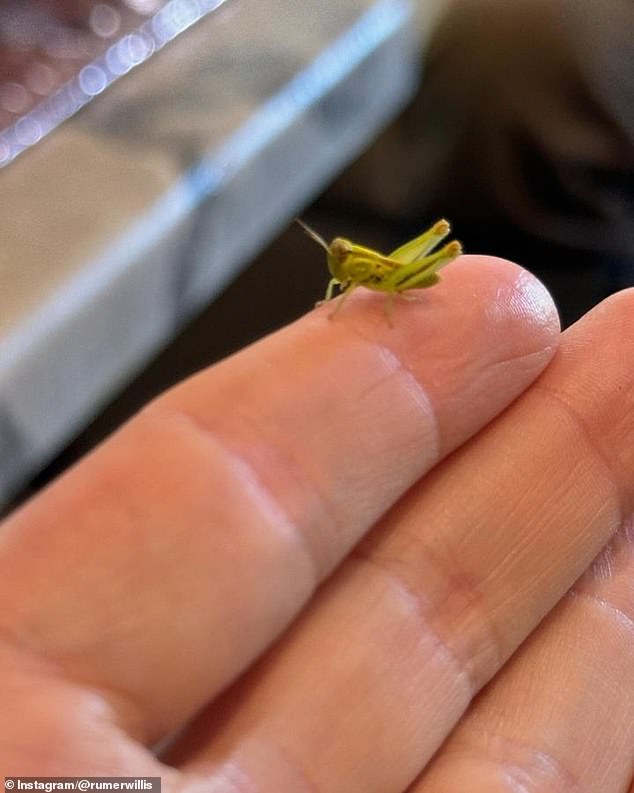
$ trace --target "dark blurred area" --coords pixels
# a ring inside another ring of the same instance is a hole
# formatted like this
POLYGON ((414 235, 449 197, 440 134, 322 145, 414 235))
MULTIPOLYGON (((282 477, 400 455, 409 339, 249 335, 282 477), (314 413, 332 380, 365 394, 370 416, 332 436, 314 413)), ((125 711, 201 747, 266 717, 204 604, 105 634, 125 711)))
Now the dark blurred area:
MULTIPOLYGON (((428 47, 420 92, 407 111, 304 215, 326 238, 339 234, 387 251, 442 216, 449 218, 468 252, 508 256, 537 274, 552 292, 567 326, 607 295, 634 282, 634 4, 629 0, 609 0, 600 6, 583 0, 455 0, 448 4, 428 47)), ((164 388, 306 312, 322 295, 327 278, 323 254, 294 226, 279 237, 230 288, 193 322, 68 449, 33 482, 34 489, 45 483, 164 388)), ((51 3, 70 25, 81 25, 91 3, 51 3)))
POLYGON ((468 252, 493 254, 513 259, 537 274, 553 292, 565 326, 572 322, 607 295, 634 282, 634 4, 629 0, 608 0, 599 6, 582 0, 452 0, 430 42, 420 94, 410 108, 373 149, 329 192, 328 205, 346 217, 351 211, 370 217, 409 238, 435 216, 448 216, 468 252))

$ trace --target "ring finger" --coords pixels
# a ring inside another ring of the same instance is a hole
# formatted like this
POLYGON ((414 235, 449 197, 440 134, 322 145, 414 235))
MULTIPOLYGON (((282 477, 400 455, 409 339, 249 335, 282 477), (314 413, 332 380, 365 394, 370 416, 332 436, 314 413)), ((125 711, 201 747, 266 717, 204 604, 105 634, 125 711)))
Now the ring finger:
POLYGON ((562 791, 616 793, 626 790, 634 774, 634 551, 634 521, 629 521, 548 619, 491 684, 461 722, 412 793, 498 793, 562 791))

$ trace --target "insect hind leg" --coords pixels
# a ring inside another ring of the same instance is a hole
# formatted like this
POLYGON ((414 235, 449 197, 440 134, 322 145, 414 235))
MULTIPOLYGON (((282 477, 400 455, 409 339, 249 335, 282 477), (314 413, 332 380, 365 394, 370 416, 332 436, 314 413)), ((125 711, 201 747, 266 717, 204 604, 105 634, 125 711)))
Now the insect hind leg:
POLYGON ((398 282, 394 285, 395 291, 402 292, 409 289, 431 287, 440 281, 438 270, 450 263, 462 253, 460 242, 454 241, 441 248, 438 252, 402 268, 398 282))
POLYGON ((386 297, 384 304, 384 311, 387 322, 389 327, 392 328, 394 327, 394 303, 396 292, 389 292, 386 297))

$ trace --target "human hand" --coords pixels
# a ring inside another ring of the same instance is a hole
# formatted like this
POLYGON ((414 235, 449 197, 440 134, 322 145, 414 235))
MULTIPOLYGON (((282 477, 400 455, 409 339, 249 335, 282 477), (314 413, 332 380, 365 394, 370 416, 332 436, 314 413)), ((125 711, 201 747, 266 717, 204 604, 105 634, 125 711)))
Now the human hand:
POLYGON ((356 295, 334 322, 327 321, 328 306, 194 378, 154 402, 96 452, 6 522, 0 535, 0 702, 0 766, 6 775, 161 775, 165 790, 401 793, 411 785, 416 793, 570 788, 617 793, 630 784, 634 730, 634 564, 627 525, 634 489, 633 294, 616 295, 564 334, 556 359, 532 386, 556 350, 559 330, 550 300, 532 278, 511 264, 482 257, 462 257, 418 303, 397 305, 394 330, 385 325, 380 295, 356 295), (622 524, 625 528, 601 563, 565 598, 566 592, 622 524), (160 762, 148 749, 181 730, 160 762))

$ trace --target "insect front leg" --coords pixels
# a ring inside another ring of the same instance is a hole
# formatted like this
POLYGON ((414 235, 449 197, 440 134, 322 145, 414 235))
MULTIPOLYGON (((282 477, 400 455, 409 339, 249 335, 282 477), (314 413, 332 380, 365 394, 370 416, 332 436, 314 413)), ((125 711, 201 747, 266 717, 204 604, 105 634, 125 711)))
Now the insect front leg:
POLYGON ((319 301, 315 304, 315 307, 318 307, 331 300, 333 296, 334 289, 339 283, 338 279, 332 278, 329 282, 327 288, 325 296, 323 300, 319 301))
POLYGON ((327 288, 325 297, 323 302, 326 302, 332 299, 334 290, 339 283, 338 279, 332 278, 329 282, 327 288))

